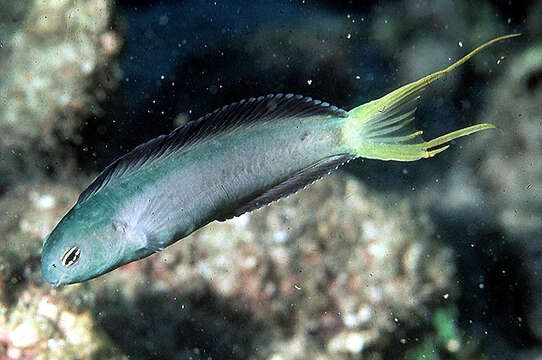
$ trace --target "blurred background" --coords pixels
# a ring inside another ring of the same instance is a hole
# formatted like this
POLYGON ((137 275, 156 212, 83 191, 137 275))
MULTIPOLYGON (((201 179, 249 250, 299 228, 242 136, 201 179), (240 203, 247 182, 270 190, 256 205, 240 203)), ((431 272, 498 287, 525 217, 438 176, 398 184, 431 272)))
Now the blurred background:
POLYGON ((542 148, 542 3, 538 1, 314 1, 302 0, 256 1, 27 0, 0 2, 0 359, 373 359, 542 359, 542 148), (426 90, 418 108, 416 123, 427 139, 474 123, 491 122, 502 128, 502 133, 490 131, 454 142, 449 150, 431 159, 411 163, 383 162, 358 159, 339 172, 282 201, 224 223, 214 223, 157 254, 85 283, 53 289, 40 278, 41 243, 82 191, 107 164, 139 144, 231 102, 249 97, 281 92, 302 94, 348 109, 381 96, 398 87, 444 67, 492 37, 518 32, 523 36, 494 45, 426 90))

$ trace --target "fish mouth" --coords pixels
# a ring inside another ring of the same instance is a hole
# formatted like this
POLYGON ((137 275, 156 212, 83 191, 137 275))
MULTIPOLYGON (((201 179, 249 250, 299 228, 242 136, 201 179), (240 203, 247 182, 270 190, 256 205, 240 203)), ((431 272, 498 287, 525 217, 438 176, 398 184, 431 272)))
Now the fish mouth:
POLYGON ((66 275, 63 275, 55 281, 47 281, 51 284, 52 288, 57 288, 61 286, 67 284, 65 283, 66 277, 66 275))

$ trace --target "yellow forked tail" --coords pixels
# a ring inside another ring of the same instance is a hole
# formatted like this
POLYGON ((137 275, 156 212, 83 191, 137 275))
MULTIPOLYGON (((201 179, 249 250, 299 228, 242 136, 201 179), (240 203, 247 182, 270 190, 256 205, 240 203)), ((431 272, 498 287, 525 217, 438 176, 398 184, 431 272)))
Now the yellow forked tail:
POLYGON ((447 149, 449 145, 438 147, 454 139, 487 129, 496 127, 490 124, 480 124, 457 130, 429 141, 424 141, 421 135, 423 131, 414 131, 411 124, 414 119, 415 104, 426 86, 456 68, 493 43, 521 35, 519 34, 510 34, 493 39, 478 47, 462 58, 448 67, 397 89, 383 97, 357 107, 351 110, 343 128, 343 133, 346 146, 357 155, 362 157, 385 160, 412 161, 433 156, 447 149))

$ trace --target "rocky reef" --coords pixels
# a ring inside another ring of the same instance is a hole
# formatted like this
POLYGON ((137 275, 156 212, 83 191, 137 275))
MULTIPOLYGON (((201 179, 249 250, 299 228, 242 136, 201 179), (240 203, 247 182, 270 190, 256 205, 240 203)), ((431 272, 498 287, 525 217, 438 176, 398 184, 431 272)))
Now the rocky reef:
POLYGON ((541 108, 542 49, 539 41, 541 5, 535 2, 515 7, 503 2, 404 2, 360 5, 354 2, 284 3, 203 2, 192 0, 180 2, 40 1, 32 0, 0 3, 0 233, 0 359, 245 359, 264 360, 333 359, 537 359, 542 347, 542 309, 536 296, 542 291, 539 238, 542 231, 541 108), (341 173, 329 177, 288 198, 227 222, 213 223, 160 253, 87 282, 53 289, 40 278, 41 243, 102 165, 143 141, 228 102, 272 92, 297 92, 350 108, 440 68, 492 36, 523 31, 523 37, 493 47, 432 86, 417 112, 417 124, 429 137, 474 123, 493 122, 504 131, 470 136, 433 160, 405 164, 359 161, 341 173))
POLYGON ((103 358, 120 359, 120 354, 105 332, 97 326, 95 317, 89 306, 94 297, 92 292, 83 293, 76 287, 66 289, 60 293, 43 284, 40 271, 40 256, 42 240, 72 204, 78 193, 76 187, 65 182, 62 186, 44 179, 29 186, 19 185, 0 201, 0 207, 5 212, 0 221, 0 230, 3 235, 0 250, 0 355, 6 359, 98 359, 103 358))
POLYGON ((70 0, 34 1, 5 2, 0 5, 0 29, 4 30, 1 40, 0 69, 2 76, 0 84, 0 128, 2 135, 0 142, 0 172, 2 179, 0 186, 4 186, 30 173, 52 171, 58 162, 70 157, 69 148, 62 150, 62 144, 68 143, 81 145, 80 129, 85 119, 101 112, 100 104, 111 90, 117 86, 121 72, 114 60, 118 55, 123 41, 112 27, 112 2, 101 0, 94 0, 82 2, 70 0))

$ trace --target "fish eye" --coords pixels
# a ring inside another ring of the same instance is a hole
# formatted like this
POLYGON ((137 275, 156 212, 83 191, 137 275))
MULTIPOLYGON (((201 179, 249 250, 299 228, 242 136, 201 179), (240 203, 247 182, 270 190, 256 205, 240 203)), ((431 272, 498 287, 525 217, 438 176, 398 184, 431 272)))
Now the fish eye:
POLYGON ((80 249, 76 246, 74 246, 65 252, 61 259, 61 263, 66 267, 68 267, 74 264, 78 259, 80 255, 80 249))

